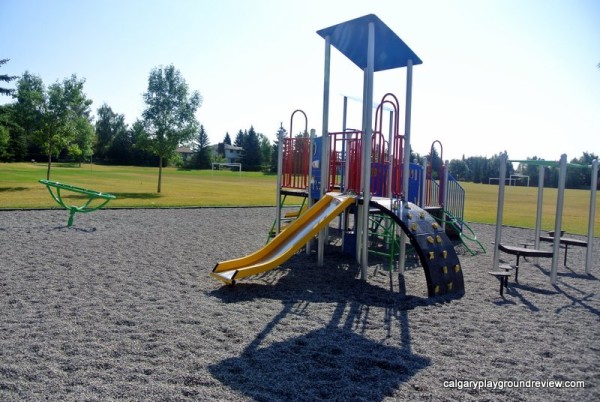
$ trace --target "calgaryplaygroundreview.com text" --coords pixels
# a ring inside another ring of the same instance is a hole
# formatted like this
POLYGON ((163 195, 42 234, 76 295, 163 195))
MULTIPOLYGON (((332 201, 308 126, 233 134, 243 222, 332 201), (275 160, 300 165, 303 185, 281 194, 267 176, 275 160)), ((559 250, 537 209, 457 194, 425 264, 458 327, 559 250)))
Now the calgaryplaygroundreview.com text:
POLYGON ((470 389, 478 389, 476 390, 487 388, 496 390, 500 390, 510 388, 585 388, 585 381, 553 380, 491 380, 487 379, 479 380, 461 380, 456 379, 452 380, 447 380, 443 381, 443 388, 470 389))

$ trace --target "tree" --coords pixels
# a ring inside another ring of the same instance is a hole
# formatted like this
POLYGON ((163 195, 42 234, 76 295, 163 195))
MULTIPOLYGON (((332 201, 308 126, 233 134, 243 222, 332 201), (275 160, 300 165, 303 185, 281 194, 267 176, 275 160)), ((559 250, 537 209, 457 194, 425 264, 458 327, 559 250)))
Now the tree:
POLYGON ((226 132, 223 142, 225 144, 231 145, 232 143, 231 144, 231 139, 228 132, 226 132))
POLYGON ((209 144, 209 138, 202 124, 200 127, 196 137, 193 142, 194 157, 193 162, 195 168, 202 169, 208 169, 211 162, 209 144))
POLYGON ((251 126, 249 130, 245 133, 244 137, 243 146, 244 150, 242 158, 242 164, 245 170, 250 171, 260 171, 261 167, 261 151, 258 134, 257 134, 252 126, 251 126))
POLYGON ((259 133, 258 136, 260 147, 261 159, 261 163, 263 171, 270 171, 272 153, 272 149, 271 144, 268 138, 264 135, 259 133))
POLYGON ((15 116, 15 104, 10 104, 0 105, 0 160, 5 161, 12 161, 23 160, 27 152, 27 145, 23 130, 17 123, 15 116))
POLYGON ((450 174, 458 181, 466 181, 469 179, 470 175, 468 167, 465 161, 456 159, 452 159, 449 163, 448 169, 450 174))
POLYGON ((271 154, 270 172, 275 174, 278 170, 278 166, 279 146, 280 139, 284 139, 287 135, 287 131, 286 131, 281 124, 280 127, 277 131, 276 135, 276 139, 272 145, 271 154))
POLYGON ((0 107, 0 161, 4 161, 8 160, 11 156, 9 148, 10 142, 10 133, 7 125, 8 122, 5 116, 7 113, 3 112, 7 109, 3 104, 0 107))
MULTIPOLYGON (((132 125, 130 130, 128 130, 128 136, 131 142, 131 147, 132 163, 136 165, 149 166, 154 166, 158 164, 158 159, 155 155, 148 151, 150 149, 148 135, 145 130, 143 121, 137 119, 132 125)), ((116 143, 116 138, 113 142, 114 147, 116 143)))
POLYGON ((83 92, 84 79, 79 80, 75 74, 63 81, 54 83, 46 91, 42 81, 39 77, 26 72, 17 83, 15 111, 15 118, 27 137, 48 156, 47 180, 50 178, 52 155, 57 155, 63 150, 69 147, 72 153, 78 154, 83 152, 75 140, 80 137, 79 143, 87 150, 90 134, 90 106, 92 102, 83 92))
POLYGON ((127 132, 127 127, 124 115, 116 113, 105 103, 97 110, 97 119, 95 125, 96 138, 95 149, 95 153, 98 158, 111 159, 110 151, 113 147, 113 142, 115 138, 127 132))
POLYGON ((70 148, 72 152, 76 152, 74 144, 79 132, 84 126, 79 119, 85 119, 89 124, 91 100, 87 99, 83 91, 84 79, 79 80, 74 73, 70 78, 64 79, 62 83, 57 82, 49 86, 42 106, 41 125, 34 133, 34 139, 45 151, 48 158, 47 179, 50 178, 52 155, 58 155, 64 148, 70 148))
POLYGON ((243 148, 245 144, 247 133, 248 132, 245 132, 240 129, 236 136, 234 143, 234 146, 241 147, 243 148))
POLYGON ((157 193, 161 193, 161 187, 163 160, 174 155, 175 149, 181 144, 191 140, 197 129, 197 122, 194 115, 201 103, 202 99, 198 91, 193 91, 190 95, 187 83, 181 74, 172 64, 166 67, 156 67, 151 71, 148 81, 148 91, 143 95, 146 107, 142 114, 144 121, 144 127, 148 137, 148 145, 150 150, 159 157, 159 171, 157 193))
POLYGON ((40 147, 34 140, 35 133, 41 129, 42 123, 42 117, 44 112, 46 99, 46 90, 41 78, 26 71, 18 80, 16 92, 13 96, 16 100, 14 107, 14 120, 20 129, 17 138, 13 138, 14 143, 24 147, 24 154, 30 147, 29 151, 35 154, 43 152, 35 147, 40 147))
MULTIPOLYGON (((0 74, 0 81, 8 83, 18 78, 17 76, 11 76, 4 74, 0 74)), ((8 96, 12 95, 15 91, 14 89, 11 89, 0 87, 0 94, 8 96)), ((9 61, 9 59, 0 59, 0 67, 9 61)))
POLYGON ((74 119, 75 133, 74 141, 69 145, 69 154, 77 160, 81 166, 82 161, 89 160, 91 164, 91 159, 94 153, 94 146, 96 137, 94 128, 90 121, 84 117, 80 116, 74 119))

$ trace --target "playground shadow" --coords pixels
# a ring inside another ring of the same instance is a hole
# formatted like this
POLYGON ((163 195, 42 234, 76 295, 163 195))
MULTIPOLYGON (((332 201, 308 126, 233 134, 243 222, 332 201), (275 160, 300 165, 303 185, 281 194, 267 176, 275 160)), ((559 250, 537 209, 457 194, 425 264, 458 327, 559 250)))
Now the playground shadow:
POLYGON ((24 187, 0 187, 0 192, 9 192, 24 191, 29 189, 25 187, 24 187))
POLYGON ((84 228, 85 227, 69 226, 65 225, 63 226, 58 226, 53 228, 52 230, 65 231, 71 231, 85 233, 92 233, 98 230, 94 227, 84 228))
MULTIPOLYGON (((342 253, 331 253, 326 251, 328 258, 328 266, 318 267, 314 261, 316 257, 299 254, 282 266, 276 269, 257 276, 253 282, 241 282, 233 286, 222 286, 210 292, 211 296, 219 298, 223 303, 237 303, 261 299, 279 300, 285 303, 290 302, 329 303, 352 303, 375 307, 396 307, 400 309, 407 310, 422 306, 445 303, 462 295, 448 295, 431 298, 408 294, 402 284, 402 276, 398 275, 399 280, 392 280, 390 275, 389 288, 383 288, 366 281, 359 280, 360 274, 360 266, 355 262, 354 258, 342 253), (333 260, 338 262, 332 265, 333 260)), ((374 268, 372 272, 383 271, 388 269, 382 268, 374 268)), ((420 267, 414 266, 409 269, 423 269, 420 267)))
POLYGON ((412 352, 408 314, 410 309, 449 302, 461 295, 430 298, 408 295, 403 277, 396 273, 391 273, 388 288, 359 279, 360 268, 350 256, 328 254, 328 264, 324 267, 317 267, 313 256, 298 255, 283 266, 257 278, 263 282, 239 283, 234 286, 224 286, 210 293, 225 303, 242 303, 258 299, 280 300, 282 309, 238 356, 226 359, 208 367, 211 374, 223 384, 255 400, 357 400, 382 401, 420 371, 431 364, 430 359, 412 352), (289 316, 303 316, 311 304, 318 306, 329 303, 334 309, 323 327, 276 342, 267 340, 285 337, 279 324, 289 316), (397 346, 383 344, 364 335, 372 325, 380 326, 389 338, 397 338, 397 346), (381 322, 373 317, 373 308, 383 308, 381 322))
POLYGON ((255 400, 357 400, 380 401, 391 394, 402 383, 407 381, 418 372, 431 364, 430 359, 415 355, 405 350, 384 345, 343 329, 328 326, 284 341, 274 343, 267 347, 258 348, 264 334, 260 334, 252 344, 238 357, 226 359, 217 364, 209 366, 209 370, 214 377, 227 386, 255 400))
POLYGON ((157 193, 135 193, 119 192, 117 193, 110 193, 117 197, 117 199, 156 199, 161 197, 161 195, 157 193))
MULTIPOLYGON (((116 192, 118 193, 112 192, 106 192, 107 194, 111 194, 117 197, 117 199, 156 199, 161 197, 161 195, 156 193, 138 193, 116 192)), ((90 196, 81 194, 71 193, 64 197, 66 199, 75 199, 88 200, 90 196)))

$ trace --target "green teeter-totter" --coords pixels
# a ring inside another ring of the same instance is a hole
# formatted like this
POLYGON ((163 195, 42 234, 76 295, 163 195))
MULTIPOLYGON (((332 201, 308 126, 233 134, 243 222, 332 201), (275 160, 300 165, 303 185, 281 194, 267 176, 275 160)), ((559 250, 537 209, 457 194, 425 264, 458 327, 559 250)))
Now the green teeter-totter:
POLYGON ((67 227, 72 226, 75 213, 87 213, 95 211, 103 207, 111 200, 116 199, 116 196, 111 194, 98 192, 96 191, 82 188, 63 183, 46 180, 39 180, 39 182, 45 185, 53 199, 61 206, 68 210, 70 213, 67 227), (81 206, 67 205, 63 199, 63 195, 61 194, 61 190, 65 190, 69 192, 87 195, 88 197, 87 201, 81 206), (101 200, 100 203, 92 206, 91 203, 96 199, 101 200))

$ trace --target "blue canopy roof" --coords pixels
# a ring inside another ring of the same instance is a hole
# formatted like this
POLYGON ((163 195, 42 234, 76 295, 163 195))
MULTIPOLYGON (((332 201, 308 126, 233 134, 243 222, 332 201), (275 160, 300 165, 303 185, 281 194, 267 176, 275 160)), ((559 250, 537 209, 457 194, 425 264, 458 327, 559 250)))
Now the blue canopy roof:
POLYGON ((368 27, 370 22, 374 23, 375 38, 374 71, 379 71, 404 67, 408 65, 408 60, 412 60, 413 65, 422 64, 421 60, 393 31, 374 14, 370 14, 317 31, 322 38, 330 37, 330 43, 361 69, 367 68, 368 27))

